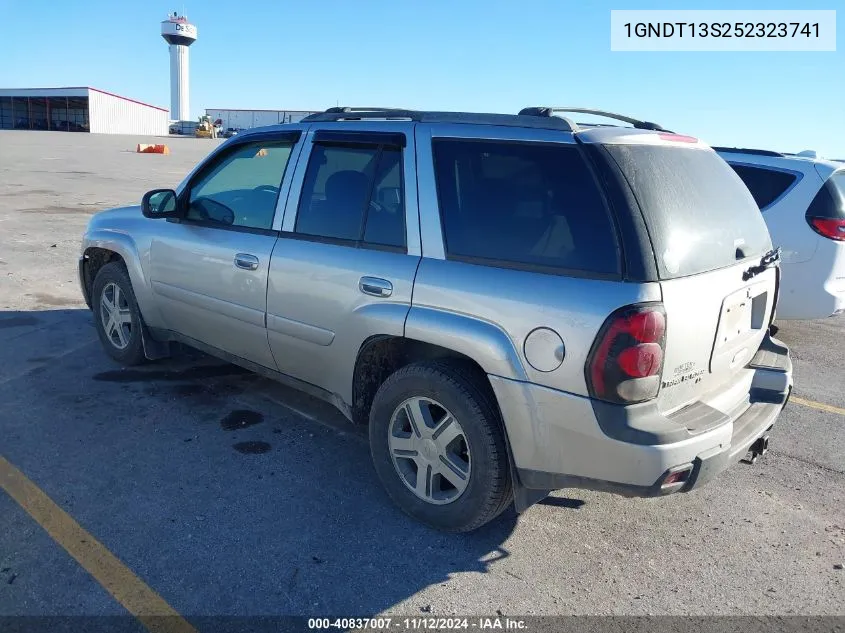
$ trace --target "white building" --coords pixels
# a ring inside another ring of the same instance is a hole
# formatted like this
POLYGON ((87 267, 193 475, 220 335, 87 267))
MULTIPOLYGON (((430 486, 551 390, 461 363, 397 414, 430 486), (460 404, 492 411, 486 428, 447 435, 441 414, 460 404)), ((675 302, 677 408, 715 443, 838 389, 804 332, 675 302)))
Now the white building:
POLYGON ((214 123, 220 121, 219 125, 225 130, 231 128, 249 129, 249 128, 295 122, 317 111, 270 110, 216 109, 212 108, 204 110, 214 123))
POLYGON ((99 133, 166 136, 168 132, 168 110, 90 87, 63 87, 59 88, 0 89, 0 129, 51 130, 99 133))

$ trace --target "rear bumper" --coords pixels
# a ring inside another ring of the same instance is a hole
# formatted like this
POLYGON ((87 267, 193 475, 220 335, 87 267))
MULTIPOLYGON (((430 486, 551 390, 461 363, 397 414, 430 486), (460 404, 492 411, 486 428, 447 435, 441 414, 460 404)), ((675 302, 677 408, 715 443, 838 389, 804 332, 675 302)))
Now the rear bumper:
POLYGON ((702 404, 694 405, 669 416, 660 415, 653 407, 615 407, 629 411, 623 416, 616 410, 597 406, 589 399, 527 383, 522 383, 494 376, 490 378, 502 412, 516 470, 522 486, 529 489, 548 490, 571 487, 607 491, 627 496, 650 497, 675 492, 686 492, 702 486, 745 455, 753 443, 771 429, 788 399, 792 386, 792 366, 787 347, 768 337, 748 368, 754 372, 746 403, 726 414, 702 404), (680 468, 692 468, 684 482, 663 486, 666 476, 680 468))
POLYGON ((702 486, 742 458, 756 440, 762 437, 772 428, 784 405, 758 403, 752 406, 732 424, 734 429, 728 448, 721 445, 700 452, 688 462, 668 467, 648 486, 561 473, 553 473, 517 468, 522 485, 531 489, 553 490, 563 488, 580 488, 608 492, 629 497, 655 497, 677 492, 687 492, 702 486), (664 487, 663 482, 672 470, 690 463, 692 469, 688 479, 680 485, 664 487))

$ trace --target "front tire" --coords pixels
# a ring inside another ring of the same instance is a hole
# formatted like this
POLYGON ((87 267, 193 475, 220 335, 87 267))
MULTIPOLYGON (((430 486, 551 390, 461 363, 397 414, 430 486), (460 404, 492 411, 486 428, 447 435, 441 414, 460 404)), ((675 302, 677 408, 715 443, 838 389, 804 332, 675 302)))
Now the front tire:
POLYGON ((505 438, 496 408, 477 377, 448 362, 422 362, 409 365, 393 373, 377 391, 370 414, 369 435, 374 467, 389 496, 403 511, 424 524, 447 532, 467 532, 478 528, 497 517, 513 499, 505 438))
POLYGON ((92 291, 92 309, 97 332, 105 351, 115 360, 126 366, 142 364, 145 360, 141 331, 142 320, 129 276, 123 262, 112 262, 103 266, 98 272, 94 280, 92 291))

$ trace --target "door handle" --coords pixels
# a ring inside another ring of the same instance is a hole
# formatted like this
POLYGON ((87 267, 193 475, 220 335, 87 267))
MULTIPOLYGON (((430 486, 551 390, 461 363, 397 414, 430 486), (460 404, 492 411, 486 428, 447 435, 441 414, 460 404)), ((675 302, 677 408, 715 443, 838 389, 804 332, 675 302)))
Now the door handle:
POLYGON ((235 266, 242 269, 254 271, 258 269, 259 263, 258 258, 253 255, 244 253, 237 253, 234 258, 234 262, 235 266))
POLYGON ((362 293, 379 297, 390 297, 393 291, 393 286, 391 282, 381 278, 366 276, 360 278, 359 283, 359 289, 362 293))

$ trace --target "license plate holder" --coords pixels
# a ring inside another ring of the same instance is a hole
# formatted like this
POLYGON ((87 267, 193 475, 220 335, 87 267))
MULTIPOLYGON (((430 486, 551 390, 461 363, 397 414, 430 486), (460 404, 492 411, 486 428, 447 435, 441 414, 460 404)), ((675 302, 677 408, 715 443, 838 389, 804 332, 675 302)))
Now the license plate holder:
POLYGON ((725 347, 737 338, 741 338, 751 330, 752 320, 752 306, 753 302, 749 289, 743 290, 728 296, 723 303, 723 306, 719 321, 719 325, 716 343, 717 348, 725 347))

